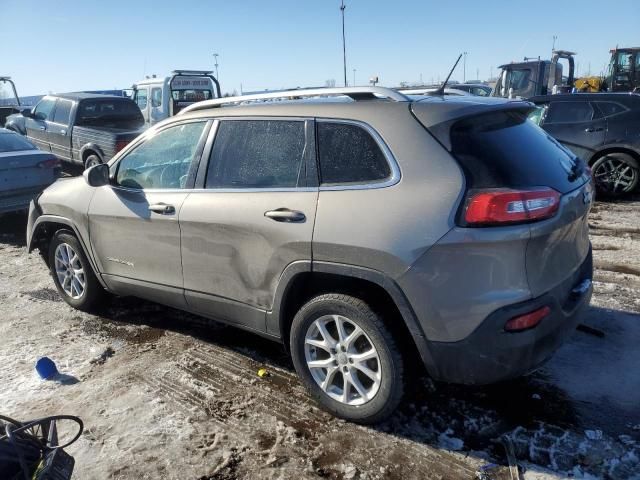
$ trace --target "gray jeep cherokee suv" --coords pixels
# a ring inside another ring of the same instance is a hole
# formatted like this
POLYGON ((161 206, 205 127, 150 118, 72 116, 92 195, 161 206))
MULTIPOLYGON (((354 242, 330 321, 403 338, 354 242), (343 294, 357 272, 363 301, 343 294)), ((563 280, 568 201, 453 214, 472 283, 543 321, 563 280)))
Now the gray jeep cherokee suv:
POLYGON ((137 296, 228 323, 284 343, 289 348, 295 368, 311 395, 332 414, 361 423, 377 422, 393 412, 403 393, 403 373, 419 356, 434 380, 480 385, 525 374, 539 367, 574 329, 591 296, 592 263, 587 220, 593 192, 589 172, 582 162, 527 118, 532 103, 474 97, 437 96, 410 98, 390 89, 367 87, 287 92, 204 101, 147 131, 106 164, 91 168, 80 178, 59 180, 31 204, 27 233, 29 251, 38 248, 47 262, 60 295, 73 307, 87 311, 103 302, 106 293, 137 296), (277 96, 291 101, 265 101, 277 96))

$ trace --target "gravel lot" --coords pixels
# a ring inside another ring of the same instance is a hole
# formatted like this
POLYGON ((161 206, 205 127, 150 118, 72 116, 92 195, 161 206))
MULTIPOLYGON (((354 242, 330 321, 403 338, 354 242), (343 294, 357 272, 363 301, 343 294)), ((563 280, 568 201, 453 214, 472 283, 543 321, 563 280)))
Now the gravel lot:
MULTIPOLYGON (((466 388, 433 383, 416 366, 411 389, 397 414, 374 429, 341 422, 318 410, 306 395, 281 347, 251 334, 141 300, 116 297, 98 317, 75 311, 61 301, 38 254, 27 255, 24 245, 25 215, 0 216, 0 413, 22 420, 50 414, 76 414, 85 421, 86 432, 68 451, 76 458, 76 478, 251 479, 267 478, 404 479, 424 478, 473 479, 477 470, 491 462, 507 465, 500 437, 508 433, 526 478, 640 478, 640 216, 640 198, 623 202, 595 204, 591 218, 596 271, 594 300, 583 324, 596 330, 578 331, 544 368, 528 377, 492 387, 466 388), (41 381, 34 372, 35 359, 45 355, 54 359, 67 381, 41 381), (257 369, 266 368, 271 375, 259 379, 257 369)), ((509 478, 505 466, 493 468, 490 478, 509 478)))

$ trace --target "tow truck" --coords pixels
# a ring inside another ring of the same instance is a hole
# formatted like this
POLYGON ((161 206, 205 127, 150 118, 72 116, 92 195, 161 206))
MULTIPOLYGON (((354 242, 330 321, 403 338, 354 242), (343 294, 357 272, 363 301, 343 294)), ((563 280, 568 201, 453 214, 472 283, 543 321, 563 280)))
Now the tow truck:
POLYGON ((126 92, 136 103, 140 109, 147 124, 152 125, 160 121, 177 114, 182 109, 196 102, 222 97, 218 80, 212 75, 213 71, 195 70, 173 70, 169 76, 163 77, 157 77, 153 75, 133 84, 131 93, 126 92))

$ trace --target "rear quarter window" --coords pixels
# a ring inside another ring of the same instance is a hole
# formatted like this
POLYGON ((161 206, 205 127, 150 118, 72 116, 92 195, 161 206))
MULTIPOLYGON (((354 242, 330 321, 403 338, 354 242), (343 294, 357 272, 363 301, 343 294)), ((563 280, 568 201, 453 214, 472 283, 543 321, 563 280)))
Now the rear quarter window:
POLYGON ((379 145, 369 132, 359 125, 344 123, 335 123, 322 121, 317 124, 318 147, 321 184, 326 185, 353 184, 363 184, 383 181, 391 177, 391 170, 388 162, 379 145))

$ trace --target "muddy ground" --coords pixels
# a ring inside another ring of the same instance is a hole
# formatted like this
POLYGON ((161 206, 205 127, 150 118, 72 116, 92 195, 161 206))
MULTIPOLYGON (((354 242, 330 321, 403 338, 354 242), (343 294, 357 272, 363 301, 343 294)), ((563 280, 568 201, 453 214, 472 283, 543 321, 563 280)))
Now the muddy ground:
POLYGON ((78 414, 87 427, 79 441, 67 449, 75 458, 77 479, 258 479, 262 478, 399 479, 472 479, 483 466, 491 479, 507 474, 504 467, 485 467, 491 463, 506 465, 505 451, 499 439, 508 434, 526 478, 640 478, 640 198, 623 202, 595 204, 591 217, 596 272, 593 305, 583 320, 589 328, 577 332, 543 369, 526 378, 486 388, 458 387, 431 382, 417 366, 412 373, 412 385, 397 414, 376 428, 362 427, 336 420, 318 409, 306 396, 282 347, 257 336, 158 305, 135 299, 115 298, 99 316, 75 311, 60 300, 38 254, 27 255, 24 245, 25 215, 0 216, 0 413, 22 420, 55 413, 78 414), (46 355, 54 359, 64 376, 55 381, 41 381, 33 371, 36 358, 46 355), (266 368, 270 375, 260 379, 257 369, 266 368))

